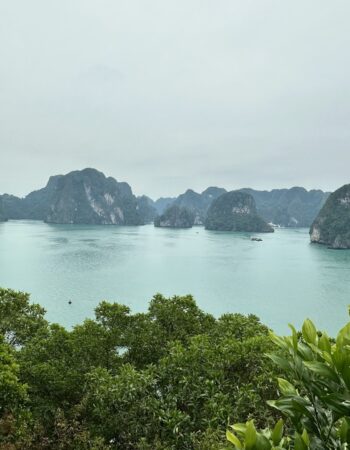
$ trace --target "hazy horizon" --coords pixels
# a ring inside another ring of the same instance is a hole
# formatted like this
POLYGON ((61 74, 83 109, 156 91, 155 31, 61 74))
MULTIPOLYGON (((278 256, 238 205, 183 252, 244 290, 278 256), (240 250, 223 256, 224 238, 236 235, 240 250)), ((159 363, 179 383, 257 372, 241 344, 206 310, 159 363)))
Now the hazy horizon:
POLYGON ((23 196, 44 186, 50 176, 91 166, 118 180, 128 182, 136 195, 146 194, 152 198, 178 195, 190 187, 199 192, 212 185, 233 189, 245 187, 268 190, 295 186, 333 191, 349 181, 350 105, 349 96, 350 63, 347 57, 350 40, 349 21, 350 3, 339 0, 330 3, 322 0, 279 2, 275 0, 224 0, 218 4, 207 0, 181 0, 175 3, 153 0, 148 1, 76 0, 53 2, 35 0, 31 2, 1 2, 0 7, 0 94, 0 192, 23 196))

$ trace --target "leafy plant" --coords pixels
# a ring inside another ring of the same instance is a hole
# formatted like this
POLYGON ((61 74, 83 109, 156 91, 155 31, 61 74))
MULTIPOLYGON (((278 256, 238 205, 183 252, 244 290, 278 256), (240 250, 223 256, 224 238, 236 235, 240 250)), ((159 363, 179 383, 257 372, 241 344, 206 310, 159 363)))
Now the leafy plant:
POLYGON ((282 448, 300 450, 315 449, 333 450, 347 449, 350 441, 350 322, 339 331, 336 341, 330 338, 325 332, 318 332, 314 324, 308 318, 303 324, 301 333, 297 333, 294 327, 290 326, 292 333, 289 337, 280 337, 270 333, 272 340, 278 348, 278 352, 268 355, 271 359, 285 374, 285 378, 278 378, 280 398, 267 403, 282 413, 287 418, 290 428, 284 438, 281 432, 282 428, 281 421, 277 423, 274 429, 257 432, 252 421, 248 421, 245 425, 239 424, 232 426, 235 433, 228 431, 227 438, 237 449, 260 450, 282 448))

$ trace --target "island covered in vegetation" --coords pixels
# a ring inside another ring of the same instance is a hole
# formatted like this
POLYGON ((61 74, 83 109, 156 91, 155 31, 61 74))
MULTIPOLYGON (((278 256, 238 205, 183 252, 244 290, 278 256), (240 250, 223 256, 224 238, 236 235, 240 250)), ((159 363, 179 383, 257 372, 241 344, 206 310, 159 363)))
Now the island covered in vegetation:
POLYGON ((240 191, 232 191, 227 193, 223 194, 213 201, 208 211, 205 223, 205 227, 209 230, 228 231, 257 232, 272 232, 275 230, 267 222, 258 215, 256 205, 254 199, 250 194, 240 191))
POLYGON ((154 221, 155 227, 176 228, 190 228, 194 225, 195 217, 194 213, 190 209, 174 204, 167 208, 163 214, 156 217, 154 221))
POLYGON ((95 309, 95 317, 87 319, 70 330, 46 320, 44 308, 30 302, 28 294, 0 288, 0 448, 33 450, 56 449, 79 450, 167 450, 278 449, 343 449, 342 442, 349 442, 349 398, 350 324, 340 332, 336 341, 329 339, 326 333, 319 333, 310 321, 305 321, 301 334, 294 330, 291 337, 281 338, 274 335, 253 315, 225 314, 217 318, 202 311, 191 296, 166 298, 158 293, 153 297, 146 312, 133 314, 127 306, 116 303, 101 302, 95 309), (284 429, 281 416, 287 421, 284 429))
POLYGON ((24 219, 41 220, 48 223, 71 224, 141 225, 152 220, 155 214, 155 210, 144 197, 137 198, 133 193, 128 183, 118 181, 111 177, 106 177, 103 173, 91 168, 73 171, 65 175, 51 176, 47 184, 44 188, 32 192, 22 199, 11 195, 4 195, 0 197, 2 201, 4 214, 8 219, 24 219))

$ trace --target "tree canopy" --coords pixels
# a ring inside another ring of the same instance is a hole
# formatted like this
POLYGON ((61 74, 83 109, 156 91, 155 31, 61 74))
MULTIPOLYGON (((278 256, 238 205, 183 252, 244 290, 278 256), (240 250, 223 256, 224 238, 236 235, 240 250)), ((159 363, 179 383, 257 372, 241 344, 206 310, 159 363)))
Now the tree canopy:
POLYGON ((126 305, 103 302, 96 307, 95 316, 68 330, 59 325, 46 322, 43 308, 30 302, 29 295, 4 289, 0 293, 0 328, 1 334, 0 359, 0 423, 12 425, 0 427, 0 448, 6 444, 25 449, 172 449, 215 449, 225 441, 225 430, 230 423, 245 417, 254 419, 260 425, 272 424, 277 414, 265 404, 276 392, 273 363, 263 356, 273 347, 268 335, 268 330, 256 317, 237 314, 226 314, 217 319, 201 310, 191 295, 168 298, 158 294, 153 297, 146 312, 133 314, 126 305))

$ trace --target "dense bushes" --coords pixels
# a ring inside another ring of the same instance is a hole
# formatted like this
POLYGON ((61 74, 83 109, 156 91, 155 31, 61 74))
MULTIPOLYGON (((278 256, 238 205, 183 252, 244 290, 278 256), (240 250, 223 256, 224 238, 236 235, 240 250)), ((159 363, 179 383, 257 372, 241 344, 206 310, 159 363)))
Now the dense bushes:
POLYGON ((273 348, 267 329, 255 316, 227 314, 218 319, 201 311, 191 296, 167 298, 157 294, 151 301, 147 313, 132 314, 127 306, 102 302, 96 309, 95 319, 89 319, 69 331, 58 325, 46 323, 43 308, 30 304, 28 295, 8 290, 0 290, 0 328, 3 340, 0 346, 0 394, 5 393, 6 401, 2 401, 0 412, 0 449, 73 449, 214 450, 225 446, 225 431, 229 424, 246 418, 255 420, 257 426, 271 425, 275 419, 275 411, 266 405, 266 400, 274 397, 276 390, 274 364, 263 355, 273 348))

